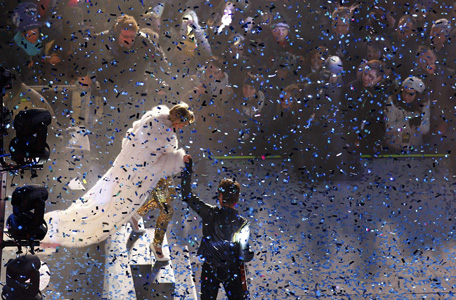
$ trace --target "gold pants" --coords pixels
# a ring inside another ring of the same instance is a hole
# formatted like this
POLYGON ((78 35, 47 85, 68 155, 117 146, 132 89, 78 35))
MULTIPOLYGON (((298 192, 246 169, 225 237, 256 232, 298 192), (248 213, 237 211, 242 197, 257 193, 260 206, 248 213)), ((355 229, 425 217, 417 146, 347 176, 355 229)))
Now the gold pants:
POLYGON ((157 184, 156 188, 152 191, 149 197, 145 203, 138 209, 137 213, 143 217, 151 211, 159 208, 160 214, 156 222, 154 238, 153 244, 157 247, 161 247, 163 242, 164 236, 166 232, 168 224, 172 218, 174 211, 172 204, 173 199, 176 195, 176 192, 172 178, 161 178, 157 184))

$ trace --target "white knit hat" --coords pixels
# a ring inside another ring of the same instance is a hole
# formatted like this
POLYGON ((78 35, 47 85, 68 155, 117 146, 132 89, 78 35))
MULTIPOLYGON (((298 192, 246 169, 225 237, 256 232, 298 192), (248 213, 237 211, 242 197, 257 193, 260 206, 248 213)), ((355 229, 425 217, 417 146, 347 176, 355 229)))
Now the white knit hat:
POLYGON ((331 56, 326 59, 325 64, 326 69, 332 73, 333 74, 339 74, 343 72, 343 65, 341 59, 337 56, 331 56))
POLYGON ((451 29, 451 25, 449 21, 447 19, 443 18, 441 19, 436 20, 432 26, 433 27, 439 28, 443 30, 447 36, 448 34, 449 36, 451 29))
POLYGON ((279 27, 283 27, 288 29, 290 28, 288 24, 284 22, 277 22, 279 23, 275 23, 272 27, 273 28, 279 27))
POLYGON ((403 81, 402 86, 403 87, 412 89, 419 93, 422 93, 425 89, 425 85, 422 80, 417 77, 413 76, 411 76, 409 77, 403 81))

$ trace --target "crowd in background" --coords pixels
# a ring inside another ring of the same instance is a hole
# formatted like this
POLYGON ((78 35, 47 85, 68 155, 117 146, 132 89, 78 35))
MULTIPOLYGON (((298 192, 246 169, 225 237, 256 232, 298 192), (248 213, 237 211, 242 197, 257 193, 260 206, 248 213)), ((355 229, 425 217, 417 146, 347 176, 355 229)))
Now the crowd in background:
MULTIPOLYGON (((455 85, 456 49, 454 45, 456 9, 453 1, 410 0, 388 1, 290 1, 286 0, 214 1, 191 0, 185 1, 121 1, 31 0, 22 2, 10 1, 2 3, 0 62, 2 66, 15 72, 22 82, 29 86, 47 86, 70 85, 75 86, 62 103, 49 99, 58 118, 64 116, 68 126, 85 127, 95 148, 104 149, 111 153, 118 152, 122 138, 133 122, 154 105, 175 103, 183 101, 189 104, 197 118, 192 129, 181 136, 187 145, 201 150, 206 155, 279 155, 293 162, 302 177, 355 176, 360 173, 359 157, 386 154, 435 153, 452 154, 455 135, 453 98, 455 85)), ((21 110, 28 104, 20 103, 21 110)))

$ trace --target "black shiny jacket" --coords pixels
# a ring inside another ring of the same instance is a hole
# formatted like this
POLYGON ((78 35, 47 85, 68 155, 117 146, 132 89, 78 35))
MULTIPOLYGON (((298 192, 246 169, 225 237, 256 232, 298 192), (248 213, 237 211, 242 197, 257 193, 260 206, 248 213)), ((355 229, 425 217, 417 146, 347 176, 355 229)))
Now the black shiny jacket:
POLYGON ((208 204, 201 200, 192 192, 191 187, 192 163, 186 163, 186 167, 182 172, 182 196, 184 201, 202 218, 203 226, 203 237, 199 248, 198 253, 206 262, 212 265, 222 267, 227 267, 237 265, 242 261, 248 262, 253 259, 254 254, 250 249, 248 242, 248 238, 249 222, 243 217, 239 215, 237 210, 225 206, 219 207, 208 204))

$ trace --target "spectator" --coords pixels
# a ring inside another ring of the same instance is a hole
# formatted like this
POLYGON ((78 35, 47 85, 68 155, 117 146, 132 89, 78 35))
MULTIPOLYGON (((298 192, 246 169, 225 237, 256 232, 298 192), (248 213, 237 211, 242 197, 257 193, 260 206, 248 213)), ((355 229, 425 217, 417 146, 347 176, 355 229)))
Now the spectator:
POLYGON ((365 24, 367 25, 366 28, 370 35, 376 35, 381 36, 385 38, 393 34, 396 23, 396 8, 394 4, 386 2, 379 2, 374 5, 370 6, 370 9, 366 11, 367 17, 365 24))
POLYGON ((367 62, 373 60, 378 60, 382 61, 385 65, 385 75, 389 77, 393 77, 395 75, 392 70, 393 70, 393 66, 394 62, 392 48, 388 41, 384 38, 380 36, 374 36, 371 40, 367 42, 366 54, 357 70, 357 74, 356 78, 360 80, 364 71, 364 68, 367 62))
POLYGON ((431 26, 431 21, 433 18, 431 14, 434 10, 434 1, 430 0, 414 0, 412 4, 411 10, 409 12, 416 21, 416 35, 421 44, 429 38, 429 33, 431 26))
POLYGON ((419 46, 417 53, 417 66, 413 74, 420 78, 424 83, 431 102, 430 109, 430 132, 424 137, 424 141, 428 146, 429 151, 447 153, 452 149, 456 135, 454 123, 455 119, 454 113, 453 92, 455 76, 455 71, 437 63, 437 57, 432 49, 427 46, 419 46))
POLYGON ((384 118, 384 111, 387 99, 389 95, 388 88, 384 83, 384 71, 385 67, 383 62, 376 60, 372 60, 366 64, 364 71, 360 80, 356 80, 349 84, 346 92, 348 102, 344 105, 348 105, 341 111, 344 111, 347 124, 347 131, 351 134, 355 134, 357 138, 355 143, 357 152, 363 155, 375 155, 380 154, 385 131, 384 118))
POLYGON ((356 6, 349 7, 341 6, 334 10, 331 15, 331 30, 329 35, 323 41, 322 45, 326 46, 331 54, 336 55, 342 60, 344 61, 344 69, 346 73, 346 76, 351 76, 351 78, 355 78, 356 73, 355 69, 361 63, 361 54, 365 52, 365 48, 366 46, 364 42, 365 38, 362 36, 362 32, 356 32, 352 29, 351 22, 353 18, 353 12, 356 6))
POLYGON ((238 33, 237 31, 242 28, 233 27, 238 24, 234 21, 236 16, 240 17, 236 13, 239 9, 238 5, 243 6, 241 2, 234 1, 228 0, 230 1, 221 1, 216 5, 214 7, 214 12, 211 16, 207 21, 208 29, 208 33, 210 37, 210 42, 213 53, 217 56, 221 56, 225 50, 227 46, 227 39, 234 34, 238 33))
POLYGON ((104 108, 104 103, 98 93, 99 85, 91 80, 88 75, 82 77, 78 77, 76 83, 77 88, 74 89, 71 97, 72 105, 71 103, 72 111, 71 122, 70 126, 77 126, 88 127, 91 131, 96 130, 97 123, 100 121, 103 116, 104 108))
POLYGON ((172 53, 174 39, 177 35, 174 29, 174 25, 172 32, 170 29, 163 25, 162 17, 155 11, 150 11, 143 16, 138 24, 140 28, 140 31, 146 33, 149 39, 153 41, 157 46, 165 52, 166 56, 172 56, 173 52, 172 53))
POLYGON ((281 21, 274 23, 267 32, 263 42, 261 43, 262 47, 261 52, 261 64, 265 67, 262 74, 266 76, 267 75, 272 78, 283 80, 287 76, 286 72, 298 69, 298 62, 304 59, 301 57, 305 52, 305 50, 302 43, 290 35, 289 26, 283 19, 281 21))
POLYGON ((300 64, 298 57, 288 52, 276 52, 270 72, 265 81, 266 88, 263 90, 266 97, 266 104, 269 110, 262 115, 264 119, 264 133, 268 142, 267 148, 269 152, 277 154, 290 151, 287 145, 291 145, 292 138, 288 130, 289 126, 294 126, 293 118, 297 116, 290 118, 286 118, 289 114, 293 114, 295 106, 293 104, 293 109, 281 105, 285 103, 283 98, 286 93, 285 88, 289 85, 298 84, 299 80, 298 72, 300 69, 300 64))
POLYGON ((282 20, 273 24, 269 33, 265 38, 264 43, 264 47, 263 52, 266 59, 272 60, 279 55, 283 55, 283 53, 289 53, 297 56, 304 55, 305 49, 303 43, 299 40, 292 36, 289 30, 289 26, 286 22, 282 20))
POLYGON ((227 121, 225 114, 231 105, 230 101, 233 95, 233 91, 230 85, 228 76, 224 71, 224 63, 222 59, 214 56, 210 58, 206 65, 198 70, 196 75, 192 76, 191 86, 186 89, 191 91, 185 94, 182 99, 190 100, 190 106, 199 116, 195 123, 197 133, 192 136, 198 139, 198 143, 202 142, 211 153, 220 152, 225 146, 223 142, 227 137, 222 130, 227 121))
POLYGON ((331 28, 331 21, 328 17, 332 12, 335 7, 333 8, 331 4, 326 1, 320 0, 313 1, 299 2, 301 5, 300 9, 298 10, 301 15, 299 19, 300 26, 300 37, 303 38, 306 44, 306 48, 312 48, 316 47, 322 43, 321 41, 326 39, 332 29, 331 28))
POLYGON ((390 96, 387 101, 385 115, 385 123, 386 127, 385 142, 387 148, 395 152, 406 153, 416 151, 420 151, 423 144, 423 136, 429 132, 430 126, 430 102, 427 94, 425 92, 425 86, 421 79, 410 75, 403 83, 400 91, 390 96))
POLYGON ((416 50, 416 46, 418 42, 416 35, 416 20, 408 15, 403 15, 399 20, 397 25, 395 34, 392 41, 394 58, 393 64, 393 68, 394 73, 398 75, 399 78, 404 78, 409 75, 413 67, 414 55, 416 50))
POLYGON ((38 13, 36 4, 29 2, 23 2, 16 7, 13 14, 12 19, 17 31, 12 40, 7 45, 3 45, 1 53, 1 57, 2 66, 7 69, 16 70, 23 82, 28 85, 38 85, 43 83, 45 60, 44 44, 40 29, 42 25, 38 18, 38 13))
POLYGON ((411 42, 412 42, 416 34, 416 20, 410 16, 408 15, 403 15, 398 21, 397 26, 395 30, 395 41, 404 43, 411 42))
POLYGON ((246 49, 245 40, 244 36, 240 35, 235 35, 232 39, 233 41, 230 46, 225 53, 224 57, 227 67, 226 71, 229 76, 231 85, 236 88, 242 86, 244 77, 248 73, 258 73, 259 71, 253 63, 253 62, 248 55, 246 49))
POLYGON ((195 86, 191 94, 198 96, 196 97, 204 96, 227 99, 231 96, 232 91, 229 85, 229 80, 228 76, 224 71, 224 62, 220 57, 213 56, 203 67, 199 69, 197 73, 193 78, 195 86))
POLYGON ((271 15, 259 9, 255 9, 252 6, 247 13, 248 17, 246 19, 241 21, 242 27, 236 35, 241 35, 245 37, 246 47, 245 51, 247 56, 251 59, 255 61, 256 64, 261 65, 265 63, 262 54, 264 51, 265 45, 265 41, 271 30, 271 19, 268 19, 271 15))
POLYGON ((177 50, 173 58, 181 60, 182 64, 184 60, 190 62, 186 64, 189 65, 192 63, 194 68, 200 63, 202 63, 212 55, 211 47, 206 37, 206 34, 199 24, 199 20, 197 14, 192 10, 187 10, 183 15, 180 23, 179 38, 180 38, 177 46, 177 50))
POLYGON ((279 154, 287 161, 300 162, 295 164, 297 168, 302 166, 300 159, 306 155, 301 152, 303 148, 308 146, 309 142, 309 133, 308 120, 311 118, 312 108, 309 98, 304 92, 304 84, 299 83, 286 86, 279 97, 274 116, 271 123, 268 138, 268 142, 273 145, 268 145, 267 149, 274 154, 279 154))
POLYGON ((226 124, 233 131, 234 139, 231 141, 241 153, 251 155, 263 155, 266 151, 266 137, 264 134, 269 124, 267 121, 271 119, 273 105, 266 102, 265 96, 261 89, 263 78, 260 76, 256 76, 248 73, 244 78, 243 82, 237 93, 234 94, 232 113, 233 119, 237 122, 231 122, 226 124))
MULTIPOLYGON (((86 39, 90 34, 88 27, 84 24, 83 17, 83 13, 81 7, 69 6, 62 9, 62 19, 68 21, 60 23, 62 27, 55 31, 54 38, 46 44, 45 51, 47 62, 45 70, 45 77, 47 81, 56 84, 69 84, 73 79, 73 73, 71 69, 71 64, 67 63, 74 53, 77 47, 77 42, 86 39)), ((58 24, 53 23, 55 27, 58 24)))
POLYGON ((117 18, 116 22, 110 30, 97 34, 81 45, 72 61, 73 67, 80 76, 88 75, 93 80, 98 82, 100 87, 99 95, 106 104, 104 114, 103 127, 98 128, 96 134, 98 134, 97 143, 101 143, 102 148, 114 145, 114 150, 106 149, 112 153, 117 153, 120 149, 121 139, 133 121, 140 118, 141 114, 149 109, 157 102, 163 102, 163 94, 167 86, 166 82, 168 71, 166 59, 160 48, 156 47, 140 30, 136 21, 132 16, 124 15, 117 18))
POLYGON ((429 43, 431 47, 434 51, 440 64, 450 68, 454 68, 456 66, 454 60, 452 59, 455 55, 454 54, 456 47, 450 43, 450 39, 451 25, 447 19, 441 18, 443 19, 436 20, 432 26, 429 35, 429 43))
POLYGON ((325 61, 328 57, 329 53, 327 48, 323 46, 319 46, 309 52, 307 65, 310 69, 306 71, 306 79, 310 81, 312 83, 316 82, 320 76, 320 73, 324 65, 325 61))
POLYGON ((212 55, 212 51, 204 31, 199 24, 199 19, 194 10, 186 10, 179 19, 179 24, 176 29, 170 28, 169 34, 166 35, 173 38, 172 44, 165 46, 169 49, 173 49, 169 53, 172 58, 170 62, 172 66, 173 80, 170 84, 172 86, 171 93, 178 99, 189 90, 185 89, 192 84, 188 82, 191 76, 196 74, 198 69, 202 68, 212 55))
POLYGON ((300 82, 299 72, 301 68, 300 63, 299 57, 288 52, 277 52, 273 59, 273 63, 268 76, 267 82, 268 88, 265 92, 268 99, 275 101, 279 99, 280 94, 282 93, 284 88, 288 85, 300 82))
MULTIPOLYGON (((117 18, 123 15, 128 15, 135 19, 139 24, 142 29, 144 24, 145 15, 151 12, 160 14, 159 12, 163 10, 164 3, 159 3, 159 1, 155 0, 129 1, 120 1, 108 0, 103 3, 99 3, 93 6, 100 7, 107 12, 107 16, 117 18)), ((105 28, 100 31, 108 30, 110 28, 105 28)), ((104 23, 109 25, 109 21, 104 23)), ((100 14, 100 11, 97 12, 100 14)))

